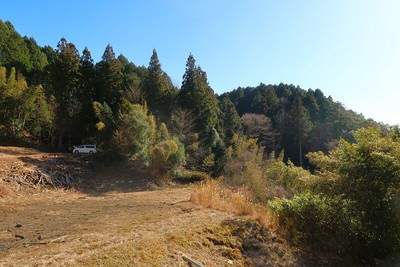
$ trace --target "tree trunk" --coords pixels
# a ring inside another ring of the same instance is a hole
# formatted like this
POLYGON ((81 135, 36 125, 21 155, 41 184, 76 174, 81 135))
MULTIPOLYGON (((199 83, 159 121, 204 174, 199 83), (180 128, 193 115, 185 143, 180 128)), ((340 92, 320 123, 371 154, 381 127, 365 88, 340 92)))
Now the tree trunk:
POLYGON ((303 167, 302 151, 302 139, 300 135, 299 138, 299 154, 300 166, 303 167))
POLYGON ((60 151, 64 151, 63 139, 63 135, 65 134, 61 133, 60 134, 58 140, 58 150, 60 151))

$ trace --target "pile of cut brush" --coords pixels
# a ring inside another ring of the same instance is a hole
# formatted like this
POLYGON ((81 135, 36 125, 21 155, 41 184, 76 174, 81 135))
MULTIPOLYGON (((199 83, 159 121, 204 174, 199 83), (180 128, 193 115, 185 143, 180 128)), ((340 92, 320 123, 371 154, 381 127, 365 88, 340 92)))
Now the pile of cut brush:
POLYGON ((9 184, 15 191, 19 191, 23 187, 27 187, 36 189, 41 188, 69 188, 74 187, 82 176, 91 169, 91 162, 84 157, 54 157, 50 158, 44 158, 41 160, 31 160, 27 158, 21 162, 16 162, 10 165, 8 169, 2 171, 2 180, 9 184))

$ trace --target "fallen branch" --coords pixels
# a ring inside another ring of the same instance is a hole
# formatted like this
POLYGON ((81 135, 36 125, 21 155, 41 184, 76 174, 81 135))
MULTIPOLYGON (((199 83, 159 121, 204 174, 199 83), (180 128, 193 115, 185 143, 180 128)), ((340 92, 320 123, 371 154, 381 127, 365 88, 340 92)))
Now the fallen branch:
POLYGON ((200 267, 204 267, 205 266, 200 263, 192 259, 185 255, 182 256, 184 260, 188 262, 190 266, 200 267))
POLYGON ((24 239, 25 237, 25 236, 17 234, 15 234, 16 239, 17 238, 24 239))
POLYGON ((62 236, 48 241, 36 241, 26 242, 22 244, 25 246, 40 244, 44 244, 55 243, 60 243, 65 242, 65 238, 69 235, 64 235, 66 236, 62 236))

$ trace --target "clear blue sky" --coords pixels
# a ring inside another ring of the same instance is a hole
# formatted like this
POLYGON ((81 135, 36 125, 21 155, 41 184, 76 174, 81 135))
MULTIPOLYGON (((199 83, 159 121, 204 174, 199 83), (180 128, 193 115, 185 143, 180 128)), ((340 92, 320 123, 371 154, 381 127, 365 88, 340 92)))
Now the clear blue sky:
POLYGON ((107 44, 111 44, 117 55, 122 54, 135 64, 148 66, 153 47, 157 50, 162 67, 171 77, 175 85, 180 85, 189 53, 193 54, 197 62, 207 73, 210 85, 219 94, 243 86, 256 86, 261 82, 269 84, 289 83, 305 89, 320 89, 347 107, 370 118, 390 124, 400 124, 400 1, 394 0, 278 0, 147 0, 79 1, 21 0, 1 2, 0 19, 11 21, 20 34, 35 38, 39 45, 56 46, 61 37, 75 44, 81 52, 86 45, 97 63, 100 59, 107 44))

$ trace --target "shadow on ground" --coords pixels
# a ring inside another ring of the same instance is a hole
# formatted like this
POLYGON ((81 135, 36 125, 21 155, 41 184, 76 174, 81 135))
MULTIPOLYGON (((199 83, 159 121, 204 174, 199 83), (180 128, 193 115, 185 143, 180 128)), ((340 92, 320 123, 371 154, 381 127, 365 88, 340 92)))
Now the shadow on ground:
POLYGON ((135 169, 124 162, 115 163, 109 166, 102 166, 95 161, 92 155, 60 154, 49 154, 40 158, 25 156, 18 157, 22 162, 30 167, 36 172, 36 176, 44 175, 48 180, 45 186, 63 188, 72 188, 82 193, 96 196, 100 196, 110 192, 122 192, 122 193, 152 190, 154 181, 149 174, 143 171, 135 169))

